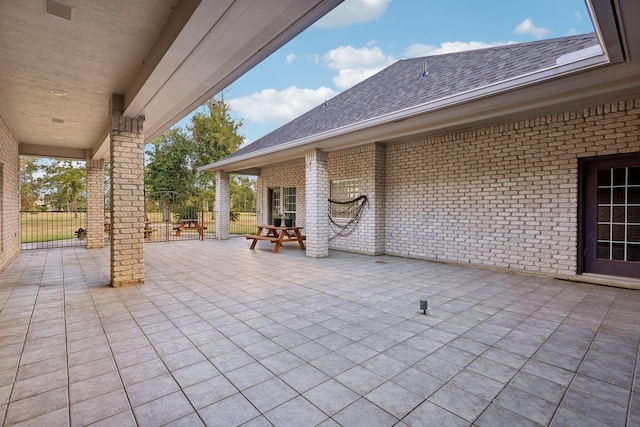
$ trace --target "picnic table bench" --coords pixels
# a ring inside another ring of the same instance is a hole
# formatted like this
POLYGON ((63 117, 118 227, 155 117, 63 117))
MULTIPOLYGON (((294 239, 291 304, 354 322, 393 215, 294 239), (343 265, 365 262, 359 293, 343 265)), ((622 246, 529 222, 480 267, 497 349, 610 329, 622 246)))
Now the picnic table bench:
POLYGON ((175 236, 178 237, 180 236, 182 231, 197 231, 202 239, 204 238, 204 231, 208 228, 205 226, 200 226, 197 219, 182 219, 180 224, 172 228, 176 231, 175 236))
POLYGON ((149 221, 145 221, 144 224, 144 229, 143 234, 144 232, 144 238, 147 238, 152 234, 153 230, 151 227, 151 222, 149 221))
POLYGON ((273 225, 258 225, 256 234, 246 234, 245 238, 249 240, 253 240, 250 246, 250 249, 254 249, 258 241, 268 241, 275 244, 273 252, 277 253, 283 243, 296 242, 299 244, 301 250, 305 250, 304 240, 306 240, 306 236, 302 235, 300 231, 303 227, 291 227, 281 226, 277 227, 273 225), (265 234, 262 233, 266 230, 265 234))

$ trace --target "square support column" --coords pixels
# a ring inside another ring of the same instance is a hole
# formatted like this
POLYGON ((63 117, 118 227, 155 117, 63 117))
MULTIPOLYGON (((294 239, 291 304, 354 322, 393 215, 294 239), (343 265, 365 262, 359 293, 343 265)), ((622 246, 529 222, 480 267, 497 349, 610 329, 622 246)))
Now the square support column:
POLYGON ((144 184, 143 155, 144 144, 143 119, 133 119, 115 115, 112 118, 110 162, 111 166, 111 241, 111 286, 116 287, 144 283, 144 184))
POLYGON ((98 160, 92 160, 89 152, 86 158, 86 180, 87 202, 87 222, 86 226, 87 238, 87 249, 100 248, 104 248, 104 191, 103 172, 104 162, 102 159, 98 160))
POLYGON ((307 238, 306 249, 306 253, 307 257, 318 258, 327 257, 329 248, 328 203, 329 193, 328 170, 328 154, 317 149, 305 154, 306 173, 306 234, 307 238))
POLYGON ((373 195, 368 199, 373 213, 373 224, 374 236, 373 255, 381 255, 385 253, 385 196, 386 192, 385 188, 386 178, 385 172, 386 152, 386 146, 379 142, 375 144, 374 155, 373 179, 374 185, 373 195))
POLYGON ((227 240, 230 236, 230 174, 225 172, 217 171, 216 174, 216 203, 215 207, 216 211, 215 225, 216 233, 216 239, 227 240))

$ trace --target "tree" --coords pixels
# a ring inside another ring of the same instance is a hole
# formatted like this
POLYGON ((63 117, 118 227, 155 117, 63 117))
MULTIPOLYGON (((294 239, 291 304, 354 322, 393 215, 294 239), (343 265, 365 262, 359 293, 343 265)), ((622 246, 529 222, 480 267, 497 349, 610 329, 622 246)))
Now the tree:
POLYGON ((148 195, 159 192, 172 191, 187 195, 187 204, 194 204, 208 210, 215 198, 215 178, 213 174, 198 172, 196 168, 222 159, 237 150, 244 140, 238 133, 242 122, 231 119, 228 105, 221 96, 220 100, 214 99, 206 102, 202 110, 193 115, 188 130, 177 127, 172 128, 153 140, 147 147, 145 173, 145 189, 148 195))
MULTIPOLYGON (((197 168, 220 160, 237 151, 243 142, 243 137, 238 133, 242 123, 231 118, 229 107, 222 94, 220 99, 211 99, 203 105, 204 110, 195 114, 192 118, 190 129, 194 142, 194 150, 193 167, 197 168)), ((215 176, 209 172, 196 172, 194 195, 200 199, 203 207, 208 210, 210 200, 212 207, 215 196, 215 176)))
POLYGON ((232 208, 239 210, 252 210, 256 208, 255 189, 255 179, 245 175, 235 175, 230 181, 231 204, 232 208))
POLYGON ((145 168, 145 191, 152 193, 166 191, 174 191, 186 194, 191 193, 194 183, 195 174, 192 165, 193 143, 182 128, 171 128, 155 139, 147 147, 147 164, 145 168))
POLYGON ((86 203, 86 167, 81 167, 77 162, 67 161, 56 161, 48 165, 44 166, 45 177, 43 179, 43 187, 46 191, 45 198, 45 202, 58 210, 63 210, 77 212, 79 207, 83 207, 86 203))
POLYGON ((21 203, 20 205, 22 209, 35 209, 35 204, 42 192, 42 179, 37 176, 39 171, 41 170, 38 161, 38 159, 29 157, 20 157, 20 176, 21 174, 20 189, 21 203))

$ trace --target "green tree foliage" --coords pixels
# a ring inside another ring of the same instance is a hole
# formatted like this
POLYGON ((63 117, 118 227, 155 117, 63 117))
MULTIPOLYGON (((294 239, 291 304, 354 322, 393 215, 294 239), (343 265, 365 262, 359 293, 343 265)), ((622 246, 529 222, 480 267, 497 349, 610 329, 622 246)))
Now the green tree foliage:
POLYGON ((228 104, 221 98, 207 101, 200 112, 193 115, 187 131, 181 128, 173 128, 153 140, 147 147, 146 153, 147 159, 145 170, 145 188, 148 195, 166 191, 172 191, 187 195, 188 200, 184 204, 199 206, 205 210, 212 210, 215 194, 215 175, 205 172, 198 172, 197 168, 222 159, 236 151, 243 142, 243 137, 238 133, 242 123, 231 118, 228 104))
POLYGON ((193 142, 181 128, 172 128, 153 140, 147 147, 146 153, 148 161, 145 171, 145 186, 147 193, 152 193, 166 191, 173 191, 190 194, 195 182, 195 174, 192 164, 193 142))
POLYGON ((21 179, 20 183, 21 209, 31 210, 36 208, 36 202, 39 198, 42 192, 42 179, 37 176, 40 169, 38 159, 29 157, 20 157, 20 171, 21 179))
POLYGON ((230 188, 232 208, 239 210, 252 210, 256 208, 255 187, 255 179, 244 175, 235 175, 230 181, 230 188))
POLYGON ((44 166, 45 177, 42 180, 45 193, 44 202, 56 210, 63 210, 76 212, 80 208, 86 208, 86 168, 77 162, 67 161, 56 161, 44 166))
MULTIPOLYGON (((195 114, 192 118, 190 129, 194 142, 194 160, 193 165, 194 169, 221 160, 236 151, 242 145, 243 137, 238 133, 243 122, 233 120, 230 115, 229 107, 222 96, 219 100, 215 98, 205 103, 202 111, 195 114)), ((194 192, 206 209, 212 208, 215 197, 215 175, 209 172, 196 172, 194 192)))

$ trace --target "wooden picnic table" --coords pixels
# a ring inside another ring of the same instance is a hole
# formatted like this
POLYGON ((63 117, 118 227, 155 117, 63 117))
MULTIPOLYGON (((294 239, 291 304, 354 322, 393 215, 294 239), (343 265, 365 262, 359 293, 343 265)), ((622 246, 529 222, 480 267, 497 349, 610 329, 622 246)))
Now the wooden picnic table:
POLYGON ((303 236, 299 231, 304 227, 289 227, 283 226, 277 227, 273 225, 258 225, 256 234, 252 235, 249 234, 245 235, 245 239, 253 240, 250 246, 250 249, 254 249, 259 240, 264 240, 276 244, 272 252, 277 253, 283 243, 292 242, 297 242, 299 245, 301 250, 305 250, 304 240, 306 240, 306 236, 303 236))
POLYGON ((204 231, 208 228, 200 225, 197 219, 182 219, 179 225, 172 229, 176 230, 175 236, 178 237, 180 236, 182 231, 188 231, 190 230, 197 231, 202 239, 204 238, 204 231))

